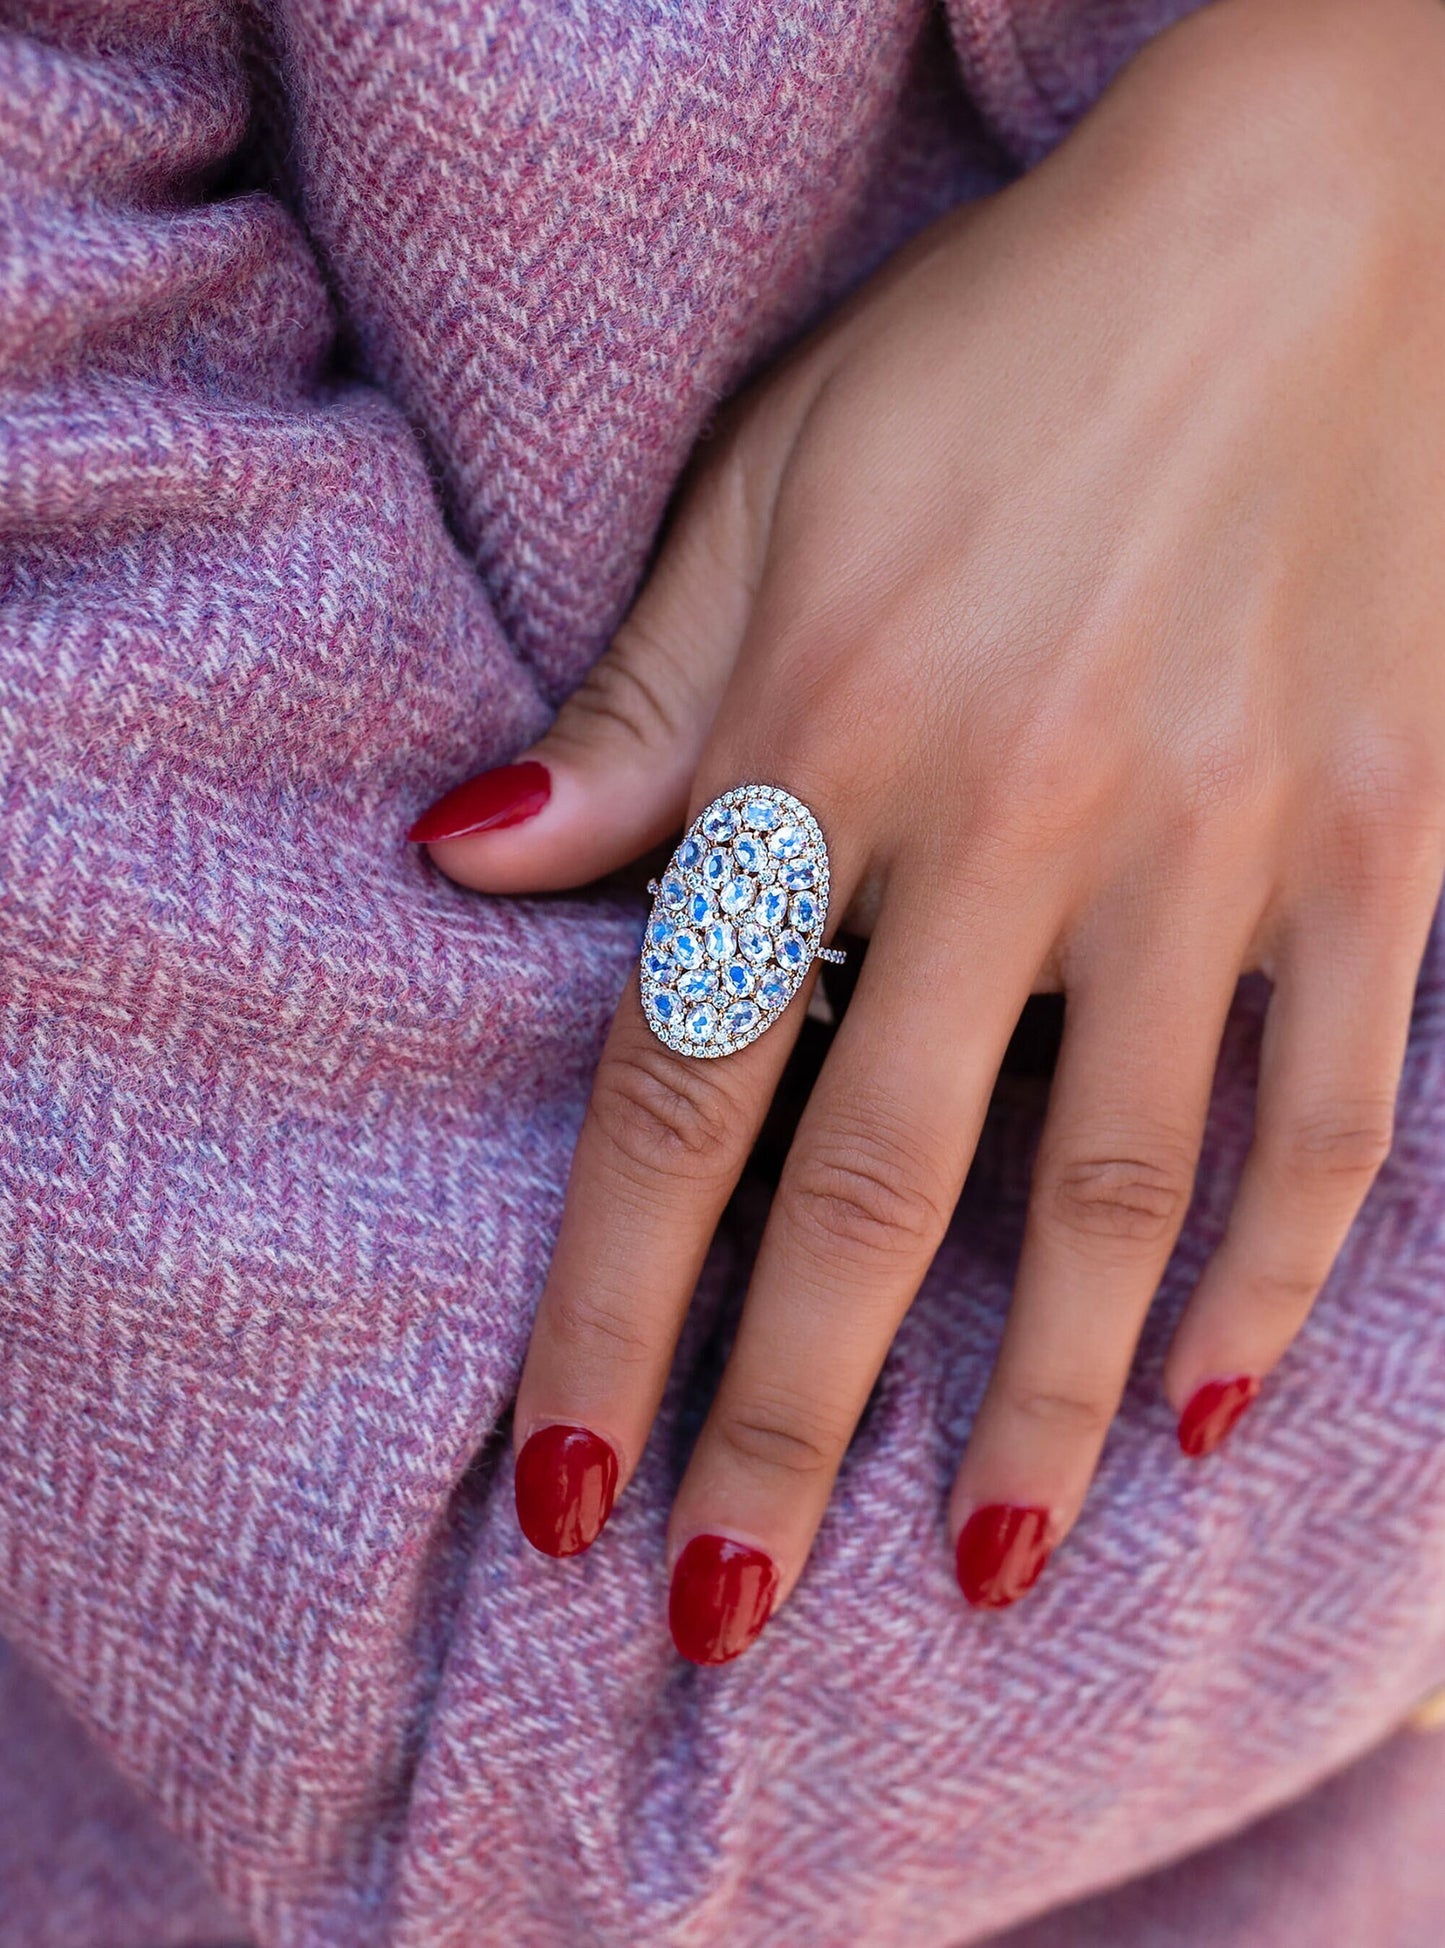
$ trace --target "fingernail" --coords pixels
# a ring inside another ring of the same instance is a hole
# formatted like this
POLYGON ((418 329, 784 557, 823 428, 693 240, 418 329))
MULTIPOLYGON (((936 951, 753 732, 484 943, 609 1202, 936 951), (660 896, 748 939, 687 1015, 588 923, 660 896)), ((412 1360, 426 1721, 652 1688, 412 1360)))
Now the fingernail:
POLYGON ((548 802, 552 784, 547 766, 533 759, 488 770, 454 788, 417 819, 407 834, 408 842, 430 843, 474 833, 512 827, 536 815, 548 802))
POLYGON ((669 1621, 674 1644, 682 1656, 699 1665, 719 1665, 736 1657, 754 1642, 771 1614, 779 1580, 776 1566, 766 1552, 719 1535, 705 1534, 694 1537, 682 1551, 673 1573, 669 1605, 669 1621))
POLYGON ((611 1514, 617 1487, 619 1463, 611 1445, 584 1427, 560 1423, 543 1427, 529 1437, 517 1457, 515 1473, 516 1506, 519 1524, 529 1543, 552 1557, 570 1557, 592 1545, 611 1514))
POLYGON ((1052 1551, 1047 1539, 1049 1512, 1046 1508, 995 1504, 976 1509, 961 1529, 956 1548, 956 1574, 966 1601, 977 1608, 1000 1609, 1011 1605, 1030 1590, 1039 1579, 1052 1551))
POLYGON ((1182 1410, 1178 1425, 1178 1440, 1183 1453, 1193 1458, 1207 1457, 1218 1448, 1260 1393, 1261 1382, 1253 1376, 1242 1375, 1227 1379, 1208 1381, 1198 1388, 1182 1410))

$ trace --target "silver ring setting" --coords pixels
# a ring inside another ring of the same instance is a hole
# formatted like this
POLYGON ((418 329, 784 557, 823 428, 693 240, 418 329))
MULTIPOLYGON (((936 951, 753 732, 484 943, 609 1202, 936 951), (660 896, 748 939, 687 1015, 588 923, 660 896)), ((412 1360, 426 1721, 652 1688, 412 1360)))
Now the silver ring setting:
POLYGON ((778 1019, 801 985, 814 959, 843 962, 842 951, 821 946, 830 892, 827 847, 815 816, 798 798, 776 786, 744 784, 715 797, 686 831, 660 881, 649 882, 654 901, 642 943, 640 981, 643 1011, 655 1036, 676 1052, 709 1059, 733 1053, 750 1044, 778 1019))

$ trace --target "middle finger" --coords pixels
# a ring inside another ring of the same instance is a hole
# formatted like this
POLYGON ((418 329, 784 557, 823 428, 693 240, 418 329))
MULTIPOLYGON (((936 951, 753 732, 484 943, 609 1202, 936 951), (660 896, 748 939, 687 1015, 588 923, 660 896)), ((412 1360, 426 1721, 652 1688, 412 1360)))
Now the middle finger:
POLYGON ((799 1126, 770 1214, 733 1353, 676 1502, 671 1528, 673 1568, 670 1619, 677 1648, 698 1663, 723 1663, 748 1646, 797 1579, 828 1499, 837 1468, 895 1332, 941 1240, 961 1188, 1005 1047, 1047 949, 1051 919, 1042 900, 1002 921, 980 896, 973 912, 940 922, 932 887, 886 895, 857 989, 799 1126))

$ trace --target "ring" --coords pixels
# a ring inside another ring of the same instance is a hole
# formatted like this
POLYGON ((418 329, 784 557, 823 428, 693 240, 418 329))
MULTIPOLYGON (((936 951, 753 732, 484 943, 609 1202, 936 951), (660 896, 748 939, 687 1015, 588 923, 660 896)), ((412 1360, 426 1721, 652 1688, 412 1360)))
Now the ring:
POLYGON ((644 1015, 656 1036, 676 1052, 709 1058, 734 1053, 758 1038, 784 1012, 815 958, 841 964, 845 953, 821 945, 828 907, 829 871, 827 847, 815 816, 799 799, 777 787, 747 783, 715 797, 686 831, 660 881, 648 882, 654 900, 642 944, 640 983, 644 1015))

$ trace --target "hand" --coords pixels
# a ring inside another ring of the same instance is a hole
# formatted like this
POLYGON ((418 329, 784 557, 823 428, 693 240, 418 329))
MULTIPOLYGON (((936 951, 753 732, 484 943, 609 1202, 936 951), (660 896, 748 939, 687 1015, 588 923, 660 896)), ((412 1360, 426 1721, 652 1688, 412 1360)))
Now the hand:
MULTIPOLYGON (((744 1648, 798 1578, 858 1414, 954 1209, 1008 1036, 1031 989, 1062 989, 1068 1010, 1009 1323, 951 1502, 960 1581, 973 1603, 1000 1607, 1026 1590, 1079 1513, 1145 1314, 1187 1208, 1222 1026, 1242 969, 1273 981, 1254 1142, 1225 1236, 1177 1328, 1165 1379, 1188 1452, 1210 1449, 1298 1333, 1387 1148, 1414 983, 1445 866, 1445 258, 1445 16, 1431 0, 1221 0, 1150 46, 1057 154, 1015 187, 931 227, 726 415, 688 480, 656 569, 609 652, 525 766, 463 786, 416 828, 451 877, 498 894, 575 885, 641 854, 734 783, 781 783, 818 813, 834 865, 831 923, 871 935, 865 965, 784 1167, 732 1357, 676 1502, 671 1531, 673 1635, 686 1655, 716 1663, 744 1648)), ((561 1555, 591 1542, 643 1448, 705 1250, 781 1073, 806 1000, 746 1050, 714 1062, 675 1056, 645 1026, 633 979, 599 1068, 517 1402, 519 1508, 532 1539, 561 1555)))

